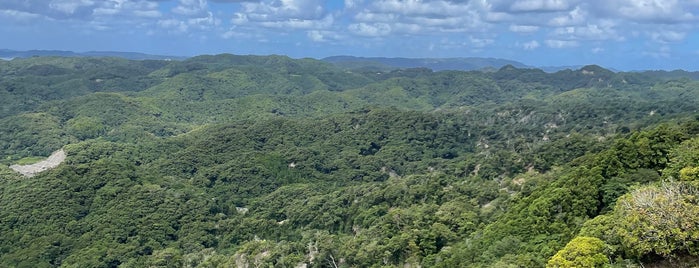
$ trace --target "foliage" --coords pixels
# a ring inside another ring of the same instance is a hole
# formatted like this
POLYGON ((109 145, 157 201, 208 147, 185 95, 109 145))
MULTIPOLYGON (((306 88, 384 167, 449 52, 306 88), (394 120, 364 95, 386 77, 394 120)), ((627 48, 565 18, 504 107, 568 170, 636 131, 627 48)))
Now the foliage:
POLYGON ((638 189, 620 198, 615 209, 616 216, 620 221, 617 226, 617 231, 624 251, 631 256, 639 258, 650 254, 654 254, 665 257, 674 256, 687 253, 695 256, 699 254, 697 242, 699 238, 699 205, 697 201, 699 197, 699 192, 692 186, 682 183, 664 183, 659 186, 650 186, 638 189))
POLYGON ((0 62, 0 151, 3 157, 0 174, 0 267, 203 267, 264 266, 295 267, 485 267, 602 266, 609 262, 660 262, 696 256, 696 188, 699 123, 692 116, 699 98, 695 80, 670 80, 634 73, 616 73, 594 66, 552 73, 508 66, 493 72, 432 71, 424 68, 385 71, 341 69, 324 62, 280 56, 215 55, 180 61, 137 61, 85 58, 34 58, 0 62), (60 166, 25 179, 6 166, 43 157, 63 147, 68 157, 60 166), (656 184, 666 178, 680 179, 680 183, 656 184))
POLYGON ((578 236, 569 242, 568 244, 549 260, 546 267, 609 267, 609 261, 605 253, 605 245, 603 241, 597 238, 591 237, 582 237, 578 236))

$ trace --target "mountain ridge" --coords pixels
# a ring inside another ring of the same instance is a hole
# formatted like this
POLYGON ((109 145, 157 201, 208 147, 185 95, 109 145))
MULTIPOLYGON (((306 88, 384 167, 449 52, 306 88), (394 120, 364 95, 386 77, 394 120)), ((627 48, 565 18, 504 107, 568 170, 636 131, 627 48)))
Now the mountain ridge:
POLYGON ((0 58, 5 59, 22 58, 26 58, 38 56, 52 56, 75 57, 115 57, 133 60, 180 60, 185 59, 188 57, 165 55, 156 55, 137 52, 106 51, 96 51, 78 52, 63 50, 29 50, 21 51, 23 50, 0 49, 0 58))
POLYGON ((344 67, 354 65, 368 64, 383 65, 396 68, 428 68, 435 71, 452 70, 461 70, 465 71, 476 70, 480 70, 490 68, 498 69, 505 66, 510 65, 520 68, 536 68, 520 62, 512 60, 496 58, 470 57, 440 58, 414 58, 392 57, 362 57, 341 55, 323 58, 320 60, 328 62, 344 67))
POLYGON ((691 262, 699 256, 699 167, 699 80, 665 78, 638 72, 615 72, 596 65, 552 73, 510 65, 487 71, 433 71, 424 67, 391 70, 345 69, 317 59, 293 59, 284 55, 254 56, 224 54, 198 56, 179 61, 78 57, 33 57, 0 62, 0 229, 0 267, 212 267, 245 266, 286 267, 558 267, 628 267, 629 262, 657 268, 661 262, 691 262), (33 163, 58 150, 65 150, 65 162, 27 179, 9 167, 33 163), (666 244, 644 239, 647 233, 669 238, 666 244), (678 220, 656 223, 659 215, 678 220))
MULTIPOLYGON (((344 69, 358 69, 382 71, 388 71, 396 69, 419 68, 428 68, 434 71, 446 71, 450 70, 461 71, 495 71, 509 65, 521 69, 538 69, 548 73, 570 70, 575 71, 590 65, 588 64, 549 66, 538 66, 530 65, 514 60, 491 57, 466 57, 432 58, 381 57, 365 57, 345 55, 338 55, 321 58, 313 58, 320 61, 327 62, 344 69)), ((78 52, 67 50, 43 50, 39 49, 27 50, 0 49, 0 60, 11 60, 17 58, 24 58, 50 56, 67 57, 112 57, 133 60, 175 60, 180 61, 203 56, 214 56, 228 53, 214 54, 205 54, 193 56, 158 55, 138 52, 118 51, 92 51, 78 52)), ((643 73, 654 76, 669 79, 674 79, 684 77, 699 81, 699 71, 691 71, 679 69, 669 70, 631 70, 625 71, 603 67, 614 72, 620 72, 643 73)), ((237 55, 241 56, 274 56, 272 55, 237 55)))

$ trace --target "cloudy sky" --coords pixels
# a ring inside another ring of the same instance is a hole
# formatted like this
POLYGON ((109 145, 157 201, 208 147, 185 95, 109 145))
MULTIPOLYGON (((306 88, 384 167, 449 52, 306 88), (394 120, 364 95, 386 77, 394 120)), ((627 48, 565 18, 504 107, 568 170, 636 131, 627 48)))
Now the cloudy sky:
POLYGON ((596 64, 623 70, 652 69, 699 69, 699 0, 374 0, 257 0, 0 0, 0 47, 17 50, 50 49, 80 51, 126 51, 185 56, 220 53, 247 54, 284 54, 293 57, 310 57, 319 58, 335 55, 402 57, 493 57, 517 60, 530 65, 540 66, 596 64))

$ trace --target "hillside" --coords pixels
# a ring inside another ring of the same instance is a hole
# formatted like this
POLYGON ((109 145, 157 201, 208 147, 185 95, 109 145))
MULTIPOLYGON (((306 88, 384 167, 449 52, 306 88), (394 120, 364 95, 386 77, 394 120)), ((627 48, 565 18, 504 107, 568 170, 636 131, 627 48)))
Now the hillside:
POLYGON ((428 68, 436 71, 453 70, 467 71, 489 69, 498 69, 505 66, 510 65, 520 68, 527 68, 526 64, 510 60, 491 58, 478 58, 474 57, 466 58, 395 58, 373 57, 337 56, 325 57, 321 60, 332 63, 340 67, 354 69, 381 69, 428 68))
POLYGON ((134 60, 181 60, 187 58, 185 57, 157 55, 152 55, 143 53, 131 52, 103 51, 78 52, 58 50, 35 50, 21 51, 5 49, 0 49, 0 58, 5 59, 24 58, 37 57, 41 56, 45 57, 49 56, 58 57, 117 57, 134 60))
POLYGON ((0 62, 0 267, 536 267, 681 267, 699 258, 699 169, 699 82, 665 73, 614 72, 595 65, 552 73, 507 65, 492 71, 435 71, 425 68, 349 69, 324 61, 276 56, 244 56, 224 54, 174 61, 68 57, 37 57, 0 62), (28 178, 8 167, 36 163, 60 149, 67 156, 62 164, 28 178))

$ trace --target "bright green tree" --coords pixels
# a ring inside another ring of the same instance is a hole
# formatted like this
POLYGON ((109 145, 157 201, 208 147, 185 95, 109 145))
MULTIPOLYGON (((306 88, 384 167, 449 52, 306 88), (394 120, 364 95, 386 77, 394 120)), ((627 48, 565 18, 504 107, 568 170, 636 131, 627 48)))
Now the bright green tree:
POLYGON ((570 241, 565 247, 556 253, 548 262, 547 267, 552 268, 574 267, 578 268, 595 267, 608 267, 609 261, 608 257, 604 254, 606 246, 602 240, 592 237, 585 237, 579 236, 570 241))

